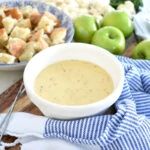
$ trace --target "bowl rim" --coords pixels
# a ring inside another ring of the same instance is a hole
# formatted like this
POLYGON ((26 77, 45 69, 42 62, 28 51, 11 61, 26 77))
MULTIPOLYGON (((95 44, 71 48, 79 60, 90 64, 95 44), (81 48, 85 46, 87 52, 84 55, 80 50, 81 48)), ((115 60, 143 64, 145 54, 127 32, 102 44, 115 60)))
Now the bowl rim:
MULTIPOLYGON (((61 109, 66 108, 71 110, 72 109, 83 109, 87 108, 87 109, 95 106, 96 105, 102 106, 106 106, 107 101, 110 100, 111 97, 115 97, 116 93, 120 92, 120 96, 123 89, 124 81, 124 69, 119 60, 112 54, 106 50, 100 47, 94 45, 82 43, 62 43, 64 44, 55 45, 54 47, 60 47, 67 44, 72 45, 79 45, 80 47, 80 44, 87 46, 93 47, 92 51, 93 50, 98 51, 98 49, 102 51, 101 52, 106 54, 106 55, 114 60, 120 71, 121 77, 120 75, 120 80, 116 88, 114 88, 113 92, 103 99, 97 101, 92 103, 80 105, 65 105, 51 102, 39 96, 36 93, 33 86, 29 86, 29 83, 26 82, 26 80, 28 72, 27 72, 29 67, 30 70, 30 64, 34 61, 36 57, 40 57, 40 56, 42 52, 37 54, 32 60, 30 60, 26 67, 24 71, 23 77, 23 81, 26 89, 27 87, 28 89, 36 99, 36 101, 39 101, 46 104, 46 105, 50 105, 61 109)), ((49 51, 49 49, 53 48, 53 46, 52 47, 46 48, 44 52, 42 53, 49 51)), ((110 102, 112 102, 111 105, 114 104, 117 99, 112 101, 110 102)))
MULTIPOLYGON (((48 8, 54 9, 58 11, 57 12, 61 13, 63 16, 67 17, 67 19, 72 29, 72 34, 70 34, 70 38, 66 40, 65 39, 65 43, 67 43, 72 42, 74 34, 73 22, 69 16, 70 15, 68 15, 62 10, 61 10, 54 6, 42 1, 28 0, 1 0, 0 3, 0 7, 4 6, 2 5, 7 6, 6 3, 8 3, 9 5, 9 3, 13 4, 14 3, 18 4, 18 6, 11 6, 13 7, 23 7, 21 6, 25 3, 33 3, 33 5, 37 5, 37 4, 42 6, 43 5, 48 8), (18 2, 19 3, 22 5, 19 6, 18 2)), ((10 64, 0 63, 0 70, 19 70, 24 69, 28 62, 29 61, 25 61, 21 62, 16 62, 12 64, 10 64), (17 67, 15 68, 22 68, 20 69, 11 69, 13 68, 17 67)), ((70 33, 70 32, 71 31, 67 32, 70 33)), ((29 5, 24 5, 27 6, 29 5)))

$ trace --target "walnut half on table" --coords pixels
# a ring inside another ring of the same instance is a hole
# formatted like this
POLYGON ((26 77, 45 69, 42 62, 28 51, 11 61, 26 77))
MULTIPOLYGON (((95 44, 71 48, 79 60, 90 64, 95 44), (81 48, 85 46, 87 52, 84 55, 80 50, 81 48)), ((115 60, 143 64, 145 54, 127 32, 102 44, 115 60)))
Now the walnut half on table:
POLYGON ((37 53, 42 50, 52 45, 63 43, 65 42, 65 38, 67 33, 67 29, 63 27, 61 27, 61 20, 60 20, 55 16, 52 13, 48 12, 41 13, 35 8, 30 7, 32 6, 25 6, 27 7, 17 8, 0 8, 0 59, 0 63, 11 64, 15 62, 28 61, 37 53))

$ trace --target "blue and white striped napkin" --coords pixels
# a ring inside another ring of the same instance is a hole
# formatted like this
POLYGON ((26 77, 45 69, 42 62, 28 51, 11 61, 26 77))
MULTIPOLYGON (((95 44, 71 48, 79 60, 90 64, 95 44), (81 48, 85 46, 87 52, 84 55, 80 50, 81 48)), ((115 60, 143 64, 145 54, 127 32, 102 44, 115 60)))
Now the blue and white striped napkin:
MULTIPOLYGON (((124 88, 120 97, 115 105, 116 113, 111 115, 97 115, 85 118, 74 120, 66 121, 60 120, 56 120, 40 116, 36 116, 23 113, 14 114, 11 119, 10 123, 7 129, 6 134, 7 134, 19 137, 15 143, 21 142, 23 145, 21 150, 42 150, 46 150, 53 149, 51 145, 52 144, 51 139, 56 138, 60 140, 64 140, 73 145, 76 146, 75 150, 141 150, 150 150, 150 61, 146 60, 133 60, 129 58, 119 56, 118 58, 121 62, 124 67, 125 71, 125 77, 124 88), (23 138, 27 138, 23 142, 23 138)), ((59 149, 57 147, 58 143, 53 142, 54 149, 59 149)), ((4 146, 10 146, 10 144, 4 143, 4 146)), ((67 148, 63 148, 61 144, 61 150, 65 150, 67 148)), ((75 148, 70 148, 68 149, 72 150, 75 148)), ((4 116, 2 115, 0 119, 4 116)))
POLYGON ((59 138, 64 139, 71 142, 81 144, 88 144, 97 145, 103 150, 150 150, 150 61, 142 60, 133 60, 128 58, 122 57, 117 57, 122 63, 124 67, 125 71, 125 77, 126 77, 123 91, 119 99, 115 104, 117 112, 113 115, 99 115, 87 118, 77 120, 67 121, 61 121, 48 119, 46 123, 44 136, 47 138, 51 137, 55 137, 59 138))

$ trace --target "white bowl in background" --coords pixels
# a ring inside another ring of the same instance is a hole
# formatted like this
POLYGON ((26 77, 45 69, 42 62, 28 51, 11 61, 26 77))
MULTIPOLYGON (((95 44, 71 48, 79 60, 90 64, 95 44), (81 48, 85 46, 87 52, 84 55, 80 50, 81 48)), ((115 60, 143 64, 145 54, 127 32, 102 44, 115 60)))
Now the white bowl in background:
POLYGON ((26 90, 27 94, 30 99, 41 111, 45 115, 52 118, 67 119, 71 119, 89 116, 92 115, 99 113, 103 113, 105 111, 113 104, 114 104, 122 92, 124 80, 124 71, 123 67, 117 58, 113 55, 107 51, 99 47, 93 45, 80 43, 64 43, 66 44, 62 44, 50 47, 42 51, 36 55, 30 60, 25 69, 23 77, 24 83, 26 90), (101 67, 105 69, 110 75, 112 78, 114 85, 114 89, 112 93, 108 96, 102 100, 90 104, 75 106, 63 105, 50 102, 38 96, 34 90, 34 83, 37 76, 44 68, 51 64, 64 60, 71 60, 69 59, 82 60, 87 61, 96 64, 101 67))

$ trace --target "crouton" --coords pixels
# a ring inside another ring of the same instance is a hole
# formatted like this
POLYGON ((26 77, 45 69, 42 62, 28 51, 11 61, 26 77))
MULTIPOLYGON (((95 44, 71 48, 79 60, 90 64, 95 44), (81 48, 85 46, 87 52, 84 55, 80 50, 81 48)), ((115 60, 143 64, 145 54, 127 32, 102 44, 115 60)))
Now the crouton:
POLYGON ((43 16, 47 16, 49 19, 54 21, 55 22, 55 26, 59 27, 61 24, 60 20, 54 15, 53 14, 49 12, 45 12, 43 15, 43 16))
POLYGON ((8 53, 6 49, 5 48, 1 49, 0 47, 0 53, 8 53))
POLYGON ((67 33, 67 29, 62 27, 58 27, 60 28, 55 28, 52 32, 50 36, 50 38, 52 42, 53 45, 57 44, 64 43, 64 39, 65 39, 67 33))
POLYGON ((4 12, 4 8, 2 6, 0 9, 0 16, 2 16, 4 18, 6 16, 4 12))
POLYGON ((17 24, 18 27, 29 28, 31 29, 32 25, 31 27, 31 22, 29 18, 27 19, 21 19, 17 24))
POLYGON ((0 63, 11 64, 15 62, 16 58, 16 57, 13 56, 5 53, 0 53, 0 63))
POLYGON ((9 38, 7 48, 10 53, 14 56, 18 58, 21 54, 22 54, 26 44, 25 41, 22 40, 18 38, 9 38))
POLYGON ((34 26, 32 27, 36 27, 38 24, 42 16, 42 14, 41 14, 37 11, 32 11, 32 14, 31 12, 29 19, 30 17, 31 24, 34 26))
POLYGON ((38 52, 48 47, 49 46, 47 42, 42 38, 40 38, 37 42, 36 41, 34 46, 36 47, 34 47, 36 51, 37 52, 38 52))
POLYGON ((21 7, 21 9, 20 9, 23 15, 23 18, 29 18, 29 17, 33 11, 33 8, 30 6, 24 6, 26 7, 21 7))
POLYGON ((39 38, 43 38, 44 33, 44 29, 40 29, 40 30, 35 31, 31 36, 29 39, 29 41, 38 41, 39 38))
POLYGON ((52 42, 51 41, 47 34, 45 34, 44 33, 43 38, 48 44, 50 46, 52 42))
POLYGON ((16 26, 11 33, 11 37, 15 38, 19 38, 25 41, 27 41, 27 40, 30 36, 31 30, 28 28, 24 28, 16 26))
POLYGON ((7 32, 8 35, 12 30, 16 24, 17 22, 17 20, 12 18, 13 17, 8 16, 10 17, 6 17, 2 19, 2 23, 7 32))
POLYGON ((37 28, 40 29, 44 29, 45 33, 49 33, 47 34, 51 33, 54 28, 54 26, 57 24, 54 22, 55 21, 50 19, 46 16, 42 16, 42 17, 39 22, 37 28))
POLYGON ((3 23, 2 22, 3 18, 4 17, 0 16, 0 28, 3 28, 3 23))
POLYGON ((8 8, 10 9, 5 9, 4 12, 6 16, 10 16, 15 19, 17 19, 17 20, 22 18, 23 16, 21 11, 17 8, 8 8))
POLYGON ((5 28, 1 28, 0 31, 0 43, 1 45, 5 45, 8 39, 8 36, 5 28))
POLYGON ((3 9, 4 8, 0 8, 0 28, 4 28, 3 27, 2 21, 5 16, 3 9))
POLYGON ((21 61, 28 61, 32 58, 35 53, 34 44, 33 42, 28 42, 30 43, 27 43, 23 52, 20 56, 19 59, 21 61))

